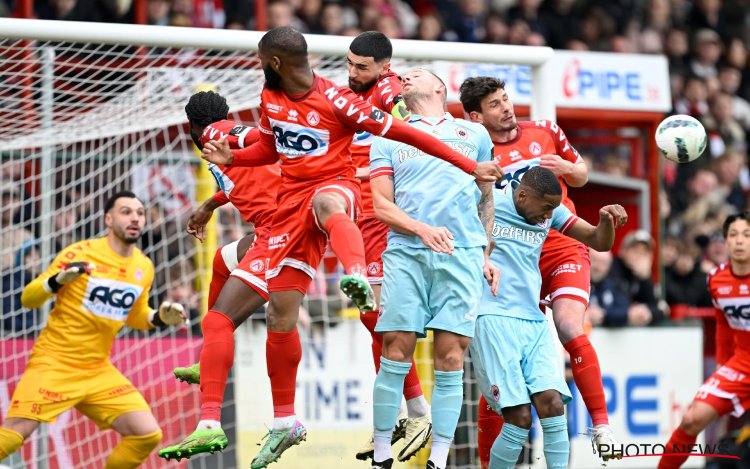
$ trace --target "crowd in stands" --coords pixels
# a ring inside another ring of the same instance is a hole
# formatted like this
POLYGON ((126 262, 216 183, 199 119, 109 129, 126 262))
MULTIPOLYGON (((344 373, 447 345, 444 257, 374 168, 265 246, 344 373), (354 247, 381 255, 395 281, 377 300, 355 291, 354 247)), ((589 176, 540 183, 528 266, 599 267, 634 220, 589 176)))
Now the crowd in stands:
MULTIPOLYGON (((266 28, 289 25, 308 33, 355 35, 364 30, 380 30, 392 38, 550 46, 559 49, 655 54, 665 54, 669 63, 674 112, 698 117, 710 135, 706 154, 691 164, 675 165, 664 160, 660 215, 665 221, 660 259, 653 259, 654 240, 646 232, 633 233, 616 256, 592 254, 592 305, 589 318, 592 324, 610 326, 656 324, 669 315, 669 305, 711 306, 704 287, 708 272, 727 258, 721 235, 721 223, 728 214, 746 209, 750 180, 747 152, 750 123, 750 77, 747 51, 750 38, 750 11, 743 0, 375 0, 346 1, 308 0, 269 0, 266 7, 266 28), (661 286, 653 287, 651 263, 661 262, 663 271, 661 286)), ((234 0, 146 0, 148 24, 249 29, 257 24, 253 2, 234 0)), ((2 237, 20 248, 2 259, 4 285, 21 284, 37 272, 33 260, 37 255, 33 234, 12 224, 19 188, 4 179, 2 183, 2 237), (11 265, 24 266, 6 275, 11 265)), ((37 18, 86 21, 132 22, 133 0, 35 0, 33 9, 37 18)), ((584 154, 592 169, 617 175, 629 174, 629 161, 616 156, 603 159, 584 154)), ((73 241, 77 233, 65 234, 72 215, 61 210, 56 217, 60 247, 73 241)), ((242 226, 226 224, 222 242, 242 236, 242 226)), ((12 15, 16 6, 12 0, 0 0, 0 15, 12 15)), ((11 310, 16 299, 2 298, 11 310)), ((225 221, 233 216, 227 212, 220 212, 225 221)), ((156 237, 164 230, 151 229, 156 237)), ((155 238, 143 244, 159 243, 155 238)), ((159 208, 153 214, 158 222, 159 208)))

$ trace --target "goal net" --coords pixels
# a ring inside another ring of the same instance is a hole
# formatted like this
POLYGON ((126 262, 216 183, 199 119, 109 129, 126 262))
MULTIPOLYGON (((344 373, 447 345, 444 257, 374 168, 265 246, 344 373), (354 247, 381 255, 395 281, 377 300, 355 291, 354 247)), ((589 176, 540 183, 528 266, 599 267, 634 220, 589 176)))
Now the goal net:
MULTIPOLYGON (((34 340, 46 322, 47 309, 29 310, 20 305, 22 287, 45 267, 62 247, 79 240, 104 235, 102 204, 116 190, 131 189, 145 201, 149 220, 140 247, 154 262, 156 274, 150 305, 154 306, 166 298, 183 303, 193 316, 192 327, 142 332, 123 329, 113 348, 112 361, 145 396, 164 431, 163 445, 177 442, 195 429, 199 405, 198 388, 174 381, 171 369, 197 362, 201 341, 199 327, 214 248, 242 236, 247 227, 231 206, 216 211, 213 241, 201 246, 183 231, 189 211, 216 190, 196 154, 187 129, 184 106, 196 90, 215 89, 228 99, 233 120, 255 124, 263 78, 254 50, 262 33, 88 24, 85 29, 73 23, 0 19, 0 187, 3 196, 0 255, 3 263, 0 384, 0 411, 5 417, 14 387, 22 374, 34 340)), ((368 335, 335 286, 339 270, 326 262, 305 301, 306 319, 302 327, 303 353, 297 396, 298 411, 311 433, 307 443, 288 452, 275 468, 299 467, 299 460, 318 461, 320 467, 366 467, 352 455, 369 437, 372 419, 371 401, 374 373, 368 335)), ((264 355, 265 331, 261 314, 237 331, 237 356, 222 417, 231 442, 224 454, 195 456, 189 467, 247 467, 272 416, 264 355)), ((120 437, 113 432, 99 430, 79 412, 72 409, 38 431, 17 454, 0 463, 15 468, 100 468, 120 437)), ((440 58, 481 61, 503 60, 504 50, 512 59, 540 66, 551 50, 480 45, 475 53, 449 45, 396 41, 393 67, 398 73, 418 65, 442 71, 440 58)), ((468 363, 464 407, 449 467, 476 468, 476 403, 479 395, 468 363)), ((347 38, 308 37, 315 71, 341 85, 346 84, 347 38)), ((420 345, 420 376, 428 396, 432 386, 430 343, 420 345)), ((144 467, 163 467, 165 462, 152 455, 144 467)))

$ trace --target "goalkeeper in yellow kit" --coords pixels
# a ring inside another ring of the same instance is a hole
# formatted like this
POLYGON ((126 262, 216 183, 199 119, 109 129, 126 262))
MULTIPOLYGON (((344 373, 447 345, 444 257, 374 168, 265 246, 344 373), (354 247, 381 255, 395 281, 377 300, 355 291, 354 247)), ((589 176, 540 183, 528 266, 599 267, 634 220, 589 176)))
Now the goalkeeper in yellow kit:
POLYGON ((91 419, 102 429, 112 429, 124 436, 106 460, 105 469, 133 468, 139 466, 161 440, 162 433, 147 403, 131 382, 118 371, 108 359, 115 335, 125 324, 136 329, 148 329, 156 326, 179 325, 187 321, 181 304, 165 302, 155 311, 148 307, 149 292, 154 276, 153 263, 135 246, 145 226, 145 210, 143 204, 132 192, 123 191, 115 194, 107 201, 104 208, 107 233, 105 237, 82 241, 66 247, 57 257, 47 270, 26 286, 22 295, 22 305, 28 308, 37 308, 54 295, 56 299, 47 324, 35 344, 25 371, 15 390, 7 416, 0 430, 0 460, 16 451, 41 423, 54 421, 60 414, 73 407, 91 419))

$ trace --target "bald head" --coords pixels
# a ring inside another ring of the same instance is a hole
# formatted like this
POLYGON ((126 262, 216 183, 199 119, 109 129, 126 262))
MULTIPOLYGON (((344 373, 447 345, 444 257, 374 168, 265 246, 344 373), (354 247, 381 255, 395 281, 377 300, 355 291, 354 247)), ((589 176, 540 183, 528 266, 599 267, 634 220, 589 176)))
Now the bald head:
POLYGON ((260 40, 258 46, 261 53, 273 54, 282 57, 293 57, 298 58, 307 56, 307 44, 303 35, 298 31, 290 27, 286 26, 271 29, 260 40))

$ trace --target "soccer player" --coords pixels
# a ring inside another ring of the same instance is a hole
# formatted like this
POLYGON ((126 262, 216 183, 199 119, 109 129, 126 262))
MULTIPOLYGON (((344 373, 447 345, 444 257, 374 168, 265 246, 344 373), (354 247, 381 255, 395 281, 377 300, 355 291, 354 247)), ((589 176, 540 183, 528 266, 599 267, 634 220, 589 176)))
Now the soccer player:
POLYGON ((723 232, 730 260, 712 270, 708 279, 708 288, 714 304, 716 316, 716 352, 717 370, 700 388, 678 427, 671 435, 658 465, 658 469, 677 469, 684 463, 698 435, 710 424, 725 414, 741 417, 750 407, 750 319, 746 313, 750 302, 750 292, 747 286, 747 279, 750 274, 750 212, 728 216, 723 225, 723 232))
MULTIPOLYGON (((435 379, 431 408, 433 425, 432 446, 428 468, 444 469, 460 413, 463 396, 463 368, 465 351, 473 335, 477 309, 482 292, 483 273, 496 293, 499 271, 489 264, 486 249, 492 224, 492 184, 476 183, 469 176, 409 145, 384 139, 376 139, 371 148, 371 182, 376 216, 390 227, 387 250, 383 253, 384 273, 381 316, 375 330, 383 334, 381 365, 374 386, 373 406, 375 437, 375 445, 372 468, 392 468, 391 439, 399 408, 405 377, 411 368, 417 337, 424 337, 427 329, 433 330, 435 379)), ((445 111, 446 87, 438 77, 425 70, 417 69, 404 75, 402 94, 411 113, 409 123, 421 132, 432 133, 470 159, 489 162, 492 158, 492 143, 486 130, 480 125, 454 118, 445 111)))
POLYGON ((531 428, 531 402, 536 408, 544 435, 544 450, 547 467, 568 468, 569 444, 563 404, 572 398, 557 362, 557 355, 544 315, 539 308, 541 283, 539 260, 543 243, 553 229, 599 251, 609 250, 614 242, 615 230, 628 220, 625 211, 620 205, 610 205, 600 208, 600 223, 595 227, 578 217, 562 203, 563 189, 555 174, 547 168, 535 166, 528 170, 521 181, 511 181, 506 191, 494 190, 495 209, 492 236, 495 246, 490 261, 499 267, 502 273, 499 286, 500 295, 496 296, 486 287, 479 308, 475 336, 469 348, 481 391, 494 410, 502 413, 505 422, 491 449, 489 469, 513 469, 531 428))
POLYGON ((260 140, 246 149, 231 150, 225 138, 204 144, 203 157, 216 164, 239 166, 260 166, 281 160, 282 180, 269 243, 270 261, 266 275, 270 297, 268 312, 267 365, 273 394, 274 422, 263 447, 250 466, 255 469, 264 467, 278 459, 287 448, 305 440, 306 428, 295 418, 294 403, 297 368, 301 358, 301 347, 296 327, 301 302, 319 263, 327 240, 347 271, 340 281, 341 288, 363 312, 375 309, 372 289, 363 275, 366 269, 362 237, 355 223, 359 210, 359 189, 350 149, 355 130, 362 130, 411 143, 431 154, 448 160, 479 179, 493 181, 502 175, 494 162, 479 163, 463 156, 425 133, 417 131, 358 98, 351 90, 341 88, 314 73, 310 67, 304 36, 293 28, 279 27, 268 31, 258 44, 258 53, 265 77, 265 84, 261 96, 260 140))
MULTIPOLYGON (((574 203, 567 196, 567 185, 578 187, 584 185, 588 178, 586 165, 558 125, 549 121, 518 122, 511 102, 504 88, 504 82, 490 77, 467 78, 460 87, 460 98, 464 110, 473 122, 481 123, 489 132, 495 145, 495 154, 506 175, 495 186, 504 190, 512 180, 520 180, 531 167, 540 166, 551 170, 559 178, 563 192, 563 204, 575 213, 574 203)), ((611 448, 617 445, 607 420, 608 416, 598 357, 584 330, 584 315, 588 304, 590 285, 590 264, 587 247, 553 230, 544 245, 540 261, 542 280, 541 298, 549 297, 559 339, 570 356, 573 376, 594 425, 593 438, 598 447, 611 448)), ((480 459, 486 467, 491 446, 502 426, 502 418, 489 408, 485 399, 480 399, 478 410, 478 438, 480 459)), ((605 460, 611 459, 612 454, 599 454, 605 460)))
MULTIPOLYGON (((347 65, 349 76, 349 87, 361 98, 379 109, 392 114, 396 118, 402 119, 407 116, 401 92, 401 81, 397 74, 390 70, 392 47, 390 40, 381 32, 369 31, 358 35, 351 44, 347 56, 347 65)), ((364 241, 368 280, 373 288, 377 309, 361 314, 360 319, 372 336, 372 348, 375 370, 379 370, 382 347, 382 334, 375 332, 375 327, 379 313, 380 291, 383 279, 382 254, 386 247, 389 227, 375 217, 369 180, 370 147, 376 136, 362 130, 355 134, 352 150, 352 157, 357 169, 357 177, 361 182, 362 214, 358 223, 364 241)), ((402 451, 404 460, 408 459, 426 444, 431 434, 431 424, 428 404, 423 394, 414 361, 404 383, 404 396, 406 403, 406 418, 399 418, 395 429, 393 443, 404 437, 406 443, 402 451)), ((357 459, 365 460, 372 457, 374 450, 374 435, 356 454, 357 459)))
MULTIPOLYGON (((200 383, 201 399, 200 419, 195 431, 181 442, 160 450, 158 454, 166 459, 188 457, 194 454, 223 449, 229 443, 220 423, 221 410, 228 374, 233 364, 234 354, 234 330, 256 310, 268 301, 269 296, 265 276, 271 220, 276 207, 276 196, 281 180, 278 164, 258 167, 226 167, 209 163, 209 168, 216 180, 220 189, 214 196, 203 203, 191 216, 188 223, 188 231, 203 242, 205 226, 215 209, 229 201, 239 210, 244 220, 254 225, 254 239, 244 255, 239 255, 237 246, 248 243, 245 239, 224 246, 217 251, 213 263, 213 273, 209 291, 209 310, 202 322, 203 339, 200 362, 206 365, 201 369, 198 364, 185 368, 177 368, 174 373, 178 378, 193 383, 200 383)), ((259 134, 258 130, 227 119, 229 108, 224 97, 214 92, 208 91, 194 94, 185 107, 192 139, 200 150, 209 139, 226 138, 232 148, 243 148, 257 141, 259 134)))
POLYGON ((149 329, 156 326, 181 325, 187 320, 181 304, 163 302, 157 311, 148 307, 148 298, 154 275, 153 263, 135 246, 145 226, 144 204, 131 192, 122 191, 115 194, 105 204, 103 215, 108 234, 104 237, 77 242, 63 249, 46 271, 27 285, 22 294, 22 305, 27 308, 37 308, 56 294, 56 299, 47 324, 37 340, 26 368, 14 392, 7 416, 0 430, 0 460, 16 451, 42 422, 51 422, 73 406, 103 429, 111 428, 124 437, 109 456, 104 467, 108 469, 137 468, 161 440, 162 433, 144 398, 108 359, 117 332, 126 324, 134 329, 149 329))

